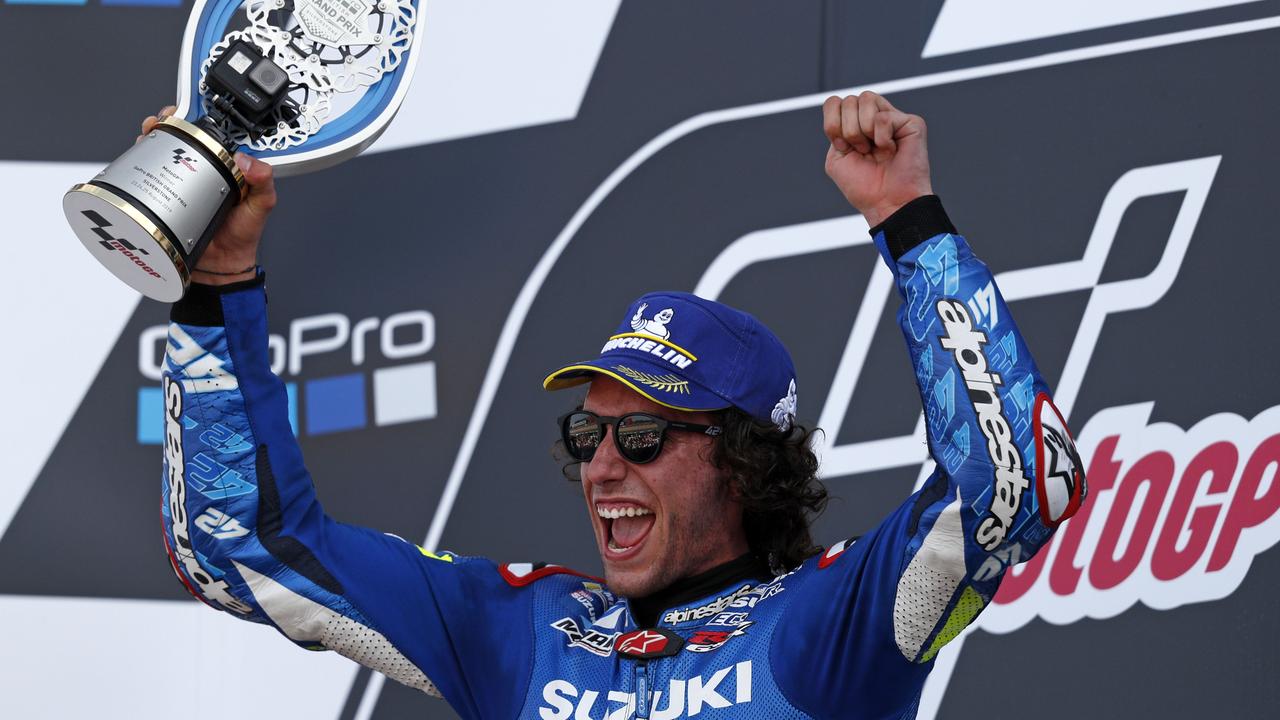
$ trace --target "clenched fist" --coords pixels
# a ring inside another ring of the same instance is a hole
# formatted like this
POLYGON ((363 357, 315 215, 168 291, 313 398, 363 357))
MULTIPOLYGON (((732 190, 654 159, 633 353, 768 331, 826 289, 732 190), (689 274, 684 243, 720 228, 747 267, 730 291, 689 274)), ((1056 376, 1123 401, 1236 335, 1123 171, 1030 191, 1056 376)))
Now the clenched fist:
POLYGON ((823 104, 824 131, 831 143, 826 156, 825 170, 851 204, 864 215, 870 226, 875 227, 900 207, 920 196, 932 194, 926 139, 926 126, 923 118, 901 112, 880 95, 869 91, 842 98, 832 95, 823 104))

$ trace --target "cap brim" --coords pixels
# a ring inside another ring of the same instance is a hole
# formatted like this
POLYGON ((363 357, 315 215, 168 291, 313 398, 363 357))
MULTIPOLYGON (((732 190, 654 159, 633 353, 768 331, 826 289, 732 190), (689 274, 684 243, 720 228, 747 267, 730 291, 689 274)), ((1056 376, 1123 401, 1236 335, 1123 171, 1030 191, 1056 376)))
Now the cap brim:
POLYGON ((574 387, 589 382, 594 375, 605 375, 625 385, 639 394, 660 405, 682 411, 696 412, 720 410, 731 407, 731 403, 689 379, 673 374, 669 365, 661 365, 633 356, 627 356, 608 359, 595 359, 567 365, 549 374, 543 381, 544 390, 553 391, 574 387))

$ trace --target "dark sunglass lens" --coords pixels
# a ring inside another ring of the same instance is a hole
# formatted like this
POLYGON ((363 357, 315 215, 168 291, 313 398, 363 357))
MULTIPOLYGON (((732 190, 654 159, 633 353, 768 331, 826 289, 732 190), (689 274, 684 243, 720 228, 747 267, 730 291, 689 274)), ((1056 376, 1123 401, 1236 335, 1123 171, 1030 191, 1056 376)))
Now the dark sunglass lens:
POLYGON ((633 462, 649 462, 657 456, 662 443, 662 429, 658 420, 647 415, 630 415, 619 421, 617 436, 623 455, 633 462))
POLYGON ((579 460, 589 460, 599 445, 603 436, 602 428, 595 417, 586 413, 575 413, 567 418, 565 422, 565 440, 567 448, 572 456, 579 460))

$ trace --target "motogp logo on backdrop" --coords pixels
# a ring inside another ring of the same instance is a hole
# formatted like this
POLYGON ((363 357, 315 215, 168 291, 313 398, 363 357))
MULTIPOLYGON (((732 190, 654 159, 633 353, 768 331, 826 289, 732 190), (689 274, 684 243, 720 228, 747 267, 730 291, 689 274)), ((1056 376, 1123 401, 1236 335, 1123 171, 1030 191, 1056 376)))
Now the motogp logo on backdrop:
POLYGON ((1089 458, 1090 502, 1061 526, 1051 545, 1006 577, 994 601, 1000 607, 981 617, 982 628, 998 632, 1015 629, 1036 615, 1058 624, 1117 615, 1139 601, 1156 610, 1223 598, 1238 588, 1256 555, 1280 541, 1280 476, 1280 404, 1249 420, 1230 413, 1212 415, 1186 431, 1170 423, 1149 423, 1155 404, 1148 402, 1103 410, 1090 419, 1081 432, 1083 455, 1089 458))
MULTIPOLYGON (((991 607, 974 624, 991 632, 1011 632, 1037 616, 1061 625, 1085 618, 1111 618, 1139 602, 1157 610, 1227 597, 1239 587, 1257 554, 1280 542, 1280 414, 1280 405, 1249 419, 1228 412, 1207 417, 1186 430, 1170 423, 1150 422, 1157 403, 1145 402, 1102 410, 1082 424, 1077 455, 1058 456, 1053 471, 1063 470, 1061 486, 1070 490, 1082 463, 1087 463, 1091 499, 1062 524, 1049 544, 1023 566, 1020 546, 1009 547, 990 557, 978 573, 985 576, 1011 566, 991 607)), ((1190 238, 1220 160, 1215 157, 1133 170, 1119 180, 1105 199, 1087 254, 1099 269, 1109 250, 1093 253, 1093 244, 1112 241, 1124 210, 1139 197, 1179 191, 1186 193, 1158 266, 1147 277, 1104 284, 1091 280, 1092 292, 1056 394, 1067 407, 1075 400, 1107 314, 1154 306, 1179 274, 1190 238)), ((1058 279, 1034 269, 1009 273, 999 281, 1007 295, 1038 296, 1034 286, 1058 279)), ((1058 275, 1066 275, 1089 264, 1087 260, 1057 266, 1058 275)), ((1069 447, 1047 436, 1046 451, 1069 447)), ((1063 500, 1048 502, 1050 514, 1057 514, 1063 500)))

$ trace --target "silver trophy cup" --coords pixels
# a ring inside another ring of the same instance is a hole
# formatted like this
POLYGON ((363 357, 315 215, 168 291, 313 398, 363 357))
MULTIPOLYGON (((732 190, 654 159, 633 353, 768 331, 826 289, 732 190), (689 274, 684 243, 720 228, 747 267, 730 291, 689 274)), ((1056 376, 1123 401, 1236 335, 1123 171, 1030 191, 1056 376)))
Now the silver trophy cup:
POLYGON ((419 0, 197 0, 187 25, 179 74, 177 111, 88 182, 74 185, 63 198, 65 216, 81 242, 112 273, 145 296, 168 303, 181 298, 190 282, 190 273, 224 217, 243 197, 247 185, 233 158, 238 149, 274 166, 278 175, 298 174, 338 164, 367 148, 389 124, 407 92, 421 34, 416 29, 419 0))

